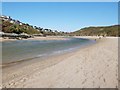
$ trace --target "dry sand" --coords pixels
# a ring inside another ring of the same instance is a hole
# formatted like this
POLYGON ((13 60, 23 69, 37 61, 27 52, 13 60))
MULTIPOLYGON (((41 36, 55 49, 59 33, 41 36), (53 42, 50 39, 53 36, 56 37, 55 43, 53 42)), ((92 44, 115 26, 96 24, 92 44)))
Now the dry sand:
POLYGON ((6 38, 6 39, 0 37, 0 42, 11 41, 15 41, 17 39, 10 39, 6 38))
POLYGON ((118 87, 118 38, 103 38, 99 40, 97 38, 97 43, 88 47, 75 51, 76 52, 67 53, 63 55, 56 56, 48 58, 44 60, 42 60, 36 63, 31 63, 24 65, 21 64, 21 65, 12 66, 8 68, 4 68, 3 71, 3 87, 12 88, 37 88, 113 88, 118 87))
MULTIPOLYGON (((35 36, 37 37, 25 39, 21 39, 23 40, 65 40, 68 39, 63 37, 65 36, 53 36, 41 37, 35 36)), ((18 39, 10 39, 6 38, 6 39, 0 37, 0 42, 11 41, 16 41, 18 39)))
POLYGON ((66 40, 68 39, 63 36, 48 36, 46 37, 40 37, 28 38, 28 40, 66 40))

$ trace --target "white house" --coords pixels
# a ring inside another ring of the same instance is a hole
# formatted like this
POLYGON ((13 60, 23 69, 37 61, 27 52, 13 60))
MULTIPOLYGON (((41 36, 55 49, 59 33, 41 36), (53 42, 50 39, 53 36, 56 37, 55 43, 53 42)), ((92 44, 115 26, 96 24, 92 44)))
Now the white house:
POLYGON ((20 21, 20 25, 24 25, 21 23, 20 21))
POLYGON ((11 19, 10 23, 14 23, 13 19, 12 21, 11 19))

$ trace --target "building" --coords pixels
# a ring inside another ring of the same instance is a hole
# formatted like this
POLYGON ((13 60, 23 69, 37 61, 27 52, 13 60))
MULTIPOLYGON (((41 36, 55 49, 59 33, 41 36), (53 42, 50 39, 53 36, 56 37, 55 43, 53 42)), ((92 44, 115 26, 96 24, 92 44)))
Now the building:
POLYGON ((10 16, 1 15, 3 16, 0 16, 2 20, 7 21, 9 21, 11 23, 22 25, 24 24, 18 20, 16 20, 12 19, 10 16))

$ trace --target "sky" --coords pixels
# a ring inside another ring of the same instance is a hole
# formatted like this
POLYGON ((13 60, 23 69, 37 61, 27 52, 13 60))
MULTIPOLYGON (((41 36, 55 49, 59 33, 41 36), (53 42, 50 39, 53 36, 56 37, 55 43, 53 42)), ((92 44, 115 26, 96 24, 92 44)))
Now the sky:
POLYGON ((119 0, 2 0, 2 2, 119 2, 119 0))
POLYGON ((78 30, 81 28, 92 26, 106 26, 118 24, 118 3, 116 2, 2 2, 2 14, 5 15, 10 16, 14 19, 20 20, 20 21, 25 23, 29 23, 30 25, 37 26, 44 28, 48 28, 54 30, 65 31, 69 32, 78 30))

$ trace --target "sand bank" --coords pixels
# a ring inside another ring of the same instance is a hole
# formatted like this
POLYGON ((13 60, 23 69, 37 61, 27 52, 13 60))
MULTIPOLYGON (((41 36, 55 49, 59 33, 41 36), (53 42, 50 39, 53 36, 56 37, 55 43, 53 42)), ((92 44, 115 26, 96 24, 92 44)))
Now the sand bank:
POLYGON ((16 88, 14 87, 25 88, 23 87, 28 88, 113 88, 118 87, 118 38, 101 38, 103 39, 98 39, 98 42, 95 44, 90 46, 76 51, 71 53, 67 53, 63 55, 56 56, 48 58, 44 60, 42 60, 36 63, 27 63, 22 66, 22 64, 17 66, 13 66, 8 68, 4 68, 3 71, 3 87, 11 87, 16 88))
MULTIPOLYGON (((37 36, 33 38, 21 39, 24 40, 66 40, 68 39, 62 36, 53 36, 41 37, 37 37, 37 36)), ((0 42, 11 41, 16 41, 18 39, 11 39, 5 38, 7 39, 1 38, 0 37, 0 42)))

